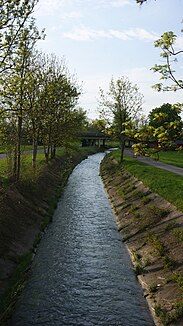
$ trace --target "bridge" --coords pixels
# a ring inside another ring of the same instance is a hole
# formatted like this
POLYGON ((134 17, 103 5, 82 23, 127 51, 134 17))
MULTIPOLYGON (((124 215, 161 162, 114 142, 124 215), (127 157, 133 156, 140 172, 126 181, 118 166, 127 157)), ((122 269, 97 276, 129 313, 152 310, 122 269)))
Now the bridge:
POLYGON ((94 146, 103 147, 105 146, 105 142, 106 140, 110 140, 110 137, 104 133, 100 131, 96 130, 94 131, 89 130, 91 131, 86 131, 81 133, 80 136, 81 141, 82 145, 82 147, 87 146, 94 146))

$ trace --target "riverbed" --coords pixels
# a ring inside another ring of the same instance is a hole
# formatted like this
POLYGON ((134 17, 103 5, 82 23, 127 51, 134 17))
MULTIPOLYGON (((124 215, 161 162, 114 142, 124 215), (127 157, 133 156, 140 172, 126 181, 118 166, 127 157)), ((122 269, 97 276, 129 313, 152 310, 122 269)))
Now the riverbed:
POLYGON ((102 181, 99 175, 99 167, 104 154, 98 153, 81 162, 74 170, 70 177, 56 209, 53 219, 53 223, 48 227, 40 244, 33 262, 31 276, 19 302, 15 313, 12 319, 11 325, 20 326, 42 325, 51 326, 95 326, 150 326, 154 324, 141 288, 135 276, 127 250, 117 230, 114 215, 104 189, 102 181))

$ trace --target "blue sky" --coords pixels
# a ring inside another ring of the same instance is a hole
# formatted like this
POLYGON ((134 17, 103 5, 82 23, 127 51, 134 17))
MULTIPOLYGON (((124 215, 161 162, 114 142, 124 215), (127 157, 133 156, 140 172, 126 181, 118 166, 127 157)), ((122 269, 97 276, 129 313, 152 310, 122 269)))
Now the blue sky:
MULTIPOLYGON (((53 53, 60 58, 64 57, 70 72, 77 75, 79 82, 83 84, 83 94, 80 99, 80 106, 87 110, 88 116, 93 119, 98 116, 97 109, 98 104, 97 99, 99 95, 99 86, 106 90, 112 77, 117 78, 123 76, 128 77, 130 81, 138 85, 140 91, 144 96, 144 101, 143 108, 145 115, 155 107, 167 102, 172 103, 183 102, 182 97, 183 91, 175 92, 164 92, 158 93, 150 87, 159 81, 159 75, 149 70, 156 63, 158 64, 162 62, 159 55, 161 51, 154 47, 154 41, 160 37, 165 31, 173 31, 177 36, 177 49, 183 49, 183 33, 181 33, 183 14, 183 0, 150 0, 140 7, 136 4, 135 0, 39 0, 35 13, 38 29, 46 28, 46 36, 44 41, 39 42, 39 48, 48 53, 53 53)), ((176 63, 176 72, 180 79, 183 73, 183 60, 176 63)))

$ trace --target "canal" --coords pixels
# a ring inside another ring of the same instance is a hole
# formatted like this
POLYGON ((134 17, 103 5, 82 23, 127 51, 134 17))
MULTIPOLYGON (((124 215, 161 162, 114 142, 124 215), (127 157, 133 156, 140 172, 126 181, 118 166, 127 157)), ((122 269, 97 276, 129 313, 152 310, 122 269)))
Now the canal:
POLYGON ((73 171, 53 217, 53 223, 48 227, 40 244, 33 262, 31 276, 19 302, 15 313, 10 325, 17 326, 43 325, 48 326, 122 326, 150 326, 154 325, 145 299, 141 288, 133 272, 131 262, 126 249, 117 230, 113 213, 105 192, 102 181, 99 175, 99 167, 104 154, 98 153, 81 162, 73 171))

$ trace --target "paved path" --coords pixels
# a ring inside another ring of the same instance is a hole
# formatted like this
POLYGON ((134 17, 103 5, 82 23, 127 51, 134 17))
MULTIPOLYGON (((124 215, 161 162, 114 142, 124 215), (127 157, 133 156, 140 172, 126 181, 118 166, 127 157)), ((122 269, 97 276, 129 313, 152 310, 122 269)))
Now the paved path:
MULTIPOLYGON (((148 157, 138 156, 136 157, 138 158, 134 158, 134 159, 142 162, 149 165, 154 166, 157 168, 158 168, 169 171, 176 174, 183 176, 183 168, 177 167, 173 165, 168 164, 158 161, 152 159, 148 157)), ((130 149, 125 149, 125 154, 126 154, 132 157, 133 155, 133 151, 130 149)))
MULTIPOLYGON (((6 154, 2 153, 1 155, 0 153, 0 159, 5 159, 6 158, 6 154)), ((45 151, 43 149, 39 149, 38 148, 37 153, 42 153, 45 151)), ((24 151, 24 153, 31 154, 32 154, 32 153, 31 149, 30 151, 24 151)))
MULTIPOLYGON (((183 176, 183 168, 177 167, 173 165, 168 164, 154 160, 148 157, 138 156, 136 156, 138 157, 133 159, 135 159, 149 165, 154 166, 157 168, 163 169, 174 173, 179 175, 183 176)), ((129 155, 129 156, 133 157, 133 150, 129 149, 125 149, 125 154, 129 155)), ((7 156, 4 154, 0 154, 0 159, 3 159, 7 156)), ((39 150, 37 151, 41 151, 43 150, 39 150)))

